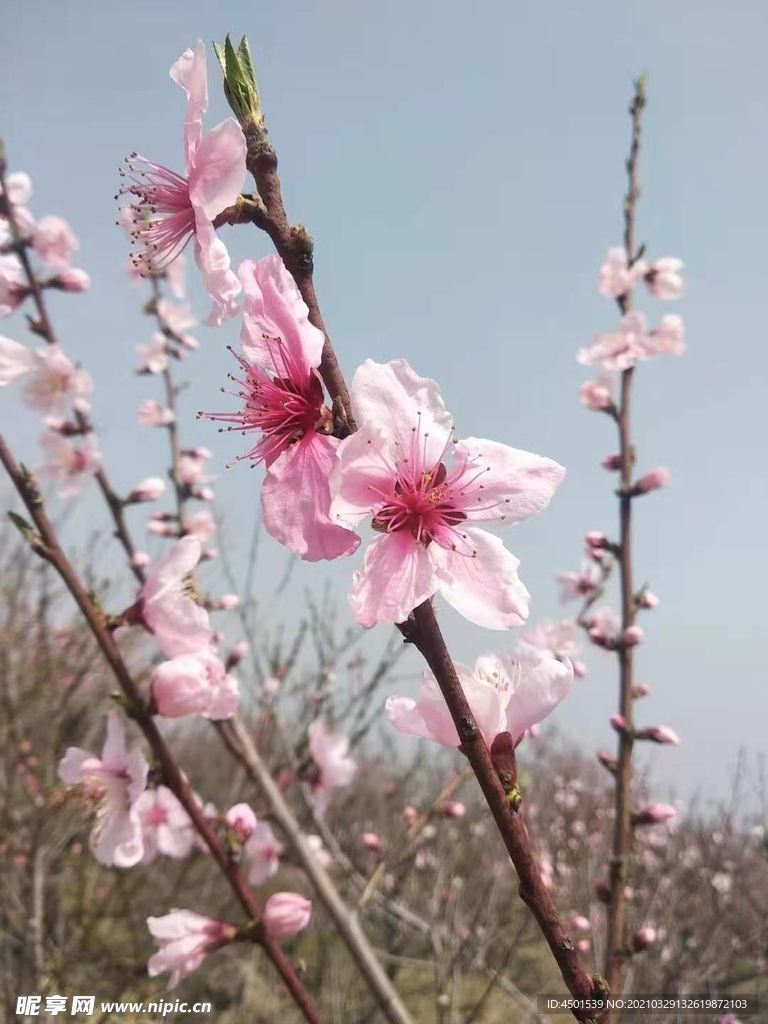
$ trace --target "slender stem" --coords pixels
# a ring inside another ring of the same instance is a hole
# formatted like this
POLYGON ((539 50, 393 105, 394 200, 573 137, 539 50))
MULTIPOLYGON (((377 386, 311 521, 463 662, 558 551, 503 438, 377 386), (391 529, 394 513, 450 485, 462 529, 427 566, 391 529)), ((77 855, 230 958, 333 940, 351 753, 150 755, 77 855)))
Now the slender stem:
MULTIPOLYGON (((617 649, 619 668, 619 712, 626 722, 626 728, 619 732, 617 762, 615 773, 615 811, 612 853, 609 868, 610 899, 607 917, 607 935, 604 972, 610 991, 619 994, 628 949, 626 915, 626 889, 632 845, 631 801, 633 735, 633 648, 621 643, 617 649)), ((631 436, 631 396, 634 371, 630 368, 622 373, 620 399, 617 418, 621 467, 619 494, 619 567, 622 611, 622 632, 634 624, 636 611, 633 581, 632 546, 632 499, 630 495, 635 454, 631 436)), ((630 152, 627 160, 628 188, 624 203, 624 241, 628 264, 636 261, 635 217, 640 191, 638 172, 643 110, 646 102, 645 79, 641 77, 635 84, 635 92, 629 109, 632 125, 630 152)), ((631 309, 631 291, 617 300, 621 313, 626 314, 631 309)))
POLYGON ((39 533, 31 541, 33 548, 56 570, 83 614, 124 695, 129 716, 136 721, 152 751, 165 784, 179 800, 231 887, 235 896, 253 924, 252 937, 264 950, 278 971, 297 1005, 310 1024, 322 1024, 322 1018, 309 993, 302 984, 278 943, 268 936, 261 923, 261 910, 238 866, 233 862, 204 813, 148 710, 138 686, 131 675, 101 612, 97 609, 60 546, 55 531, 48 518, 34 481, 21 471, 2 437, 0 437, 0 458, 39 533))

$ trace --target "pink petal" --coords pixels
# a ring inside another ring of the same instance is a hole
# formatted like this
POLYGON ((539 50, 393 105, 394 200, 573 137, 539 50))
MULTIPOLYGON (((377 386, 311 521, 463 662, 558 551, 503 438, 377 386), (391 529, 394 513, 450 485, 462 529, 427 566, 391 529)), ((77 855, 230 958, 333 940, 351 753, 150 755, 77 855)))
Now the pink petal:
POLYGON ((409 457, 414 447, 420 461, 431 468, 440 458, 451 435, 453 425, 451 416, 445 408, 437 382, 418 376, 405 360, 395 360, 385 364, 378 364, 369 359, 358 368, 353 379, 351 393, 353 415, 360 425, 374 424, 383 427, 392 441, 399 441, 401 457, 409 457))
POLYGON ((126 768, 125 728, 123 720, 117 711, 113 710, 108 713, 107 720, 107 733, 101 756, 105 769, 120 773, 126 768))
POLYGON ((234 316, 239 312, 237 300, 241 287, 236 275, 230 268, 230 258, 224 243, 219 239, 212 224, 201 211, 195 210, 196 221, 194 250, 196 262, 202 274, 205 287, 214 302, 213 308, 205 322, 209 326, 220 326, 223 321, 234 316))
POLYGON ((188 103, 184 129, 186 165, 190 168, 194 154, 202 136, 202 119, 208 108, 207 73, 206 52, 203 42, 199 39, 194 50, 187 48, 170 69, 170 77, 186 91, 188 103))
POLYGON ((34 364, 34 354, 24 346, 9 338, 0 335, 0 386, 6 385, 31 370, 34 364))
POLYGON ((482 490, 476 509, 469 503, 464 510, 469 519, 475 521, 504 521, 515 524, 545 509, 565 474, 565 469, 552 460, 496 442, 468 437, 455 445, 455 466, 467 463, 467 475, 472 476, 472 469, 477 471, 488 469, 480 479, 482 490))
POLYGON ((338 449, 338 457, 330 479, 330 491, 334 495, 330 508, 330 518, 353 527, 357 525, 364 519, 375 514, 382 501, 382 494, 389 494, 397 474, 396 466, 388 454, 389 442, 383 430, 365 424, 356 433, 342 441, 338 449))
POLYGON ((80 748, 69 747, 66 751, 58 766, 58 776, 67 785, 76 785, 82 783, 84 773, 89 770, 102 768, 101 761, 90 752, 80 748))
POLYGON ((379 622, 397 623, 404 621, 413 609, 433 594, 437 588, 438 580, 425 549, 407 530, 379 537, 367 548, 363 571, 355 573, 353 585, 349 598, 357 622, 367 629, 379 622))
POLYGON ((193 206, 200 209, 209 221, 235 202, 241 192, 246 176, 245 156, 246 148, 245 138, 239 124, 232 118, 228 118, 215 127, 202 138, 195 152, 192 165, 189 170, 189 194, 193 206))
POLYGON ((307 561, 330 559, 355 552, 361 540, 355 533, 333 522, 329 516, 330 502, 329 476, 336 460, 337 439, 314 433, 287 449, 269 467, 261 494, 263 521, 267 532, 280 543, 307 561))
POLYGON ((454 608, 475 624, 494 629, 508 629, 526 622, 530 595, 516 573, 520 561, 510 553, 499 539, 480 529, 468 528, 461 531, 477 555, 472 557, 458 551, 446 550, 433 543, 429 548, 429 556, 438 578, 440 591, 454 608))
POLYGON ((562 662, 552 657, 534 658, 522 658, 518 655, 513 659, 520 667, 516 670, 507 658, 509 674, 514 688, 506 712, 507 729, 512 735, 515 742, 519 741, 527 730, 547 717, 568 693, 573 677, 573 667, 569 661, 562 662))

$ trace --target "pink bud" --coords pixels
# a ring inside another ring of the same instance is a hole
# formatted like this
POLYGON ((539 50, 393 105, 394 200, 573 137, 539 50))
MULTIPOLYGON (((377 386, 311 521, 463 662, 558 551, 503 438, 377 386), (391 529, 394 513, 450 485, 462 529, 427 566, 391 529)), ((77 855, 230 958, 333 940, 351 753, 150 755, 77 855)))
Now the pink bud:
POLYGON ((602 765, 610 772, 616 772, 617 764, 616 758, 606 751, 599 751, 597 754, 597 758, 602 765))
POLYGON ((637 602, 638 607, 649 610, 654 609, 660 604, 659 599, 655 594, 645 589, 638 595, 637 602))
POLYGON ((621 734, 627 732, 627 724, 625 718, 621 715, 618 714, 611 717, 610 722, 615 731, 621 734))
POLYGON ((590 531, 585 536, 585 542, 587 547, 591 549, 599 549, 606 548, 609 543, 605 534, 599 531, 590 531))
POLYGON ((644 632, 641 627, 634 625, 623 631, 622 640, 625 647, 633 647, 641 643, 644 638, 644 632))
POLYGON ((79 242, 66 221, 56 215, 50 215, 42 218, 36 225, 32 240, 33 247, 41 260, 49 266, 59 269, 65 269, 69 267, 72 253, 79 248, 79 242))
POLYGON ((650 803, 636 812, 633 816, 632 821, 635 826, 662 824, 677 817, 677 810, 674 806, 658 803, 650 803))
POLYGON ((671 474, 669 470, 663 467, 658 467, 643 476, 636 481, 633 489, 636 494, 644 494, 663 487, 669 484, 671 478, 671 474))
POLYGON ((419 816, 419 813, 415 807, 408 805, 403 810, 402 814, 403 818, 408 825, 413 825, 419 816))
POLYGON ((590 949, 590 943, 589 939, 582 939, 577 941, 576 946, 577 950, 582 953, 587 953, 590 949))
POLYGON ((151 562, 150 556, 145 552, 138 551, 140 552, 135 552, 131 560, 131 564, 135 567, 141 569, 146 568, 151 562))
POLYGON ((195 496, 200 500, 210 502, 214 500, 215 496, 214 492, 211 487, 206 486, 195 490, 195 496))
POLYGON ((573 669, 574 677, 579 678, 584 678, 587 674, 588 670, 586 664, 578 659, 572 659, 571 662, 573 669))
POLYGON ((268 935, 272 938, 279 941, 293 936, 306 927, 309 922, 312 910, 312 902, 297 894, 288 892, 279 892, 270 897, 266 902, 263 913, 263 922, 268 935))
POLYGON ((650 687, 645 684, 639 684, 634 686, 632 690, 632 698, 637 699, 647 696, 650 692, 650 687))
POLYGON ((448 801, 443 805, 442 810, 443 814, 452 818, 461 818, 465 816, 466 812, 466 808, 464 804, 454 801, 448 801))
POLYGON ((154 519, 151 519, 147 524, 147 532, 155 536, 164 537, 178 537, 178 532, 177 527, 169 523, 154 519))
POLYGON ((570 916, 570 924, 572 928, 579 931, 588 932, 591 930, 591 923, 588 918, 573 911, 570 916))
POLYGON ((366 832, 361 835, 361 840, 368 850, 375 852, 380 852, 383 848, 384 842, 377 834, 370 832, 366 832))
POLYGON ((255 814, 248 804, 242 803, 233 806, 225 813, 225 821, 227 825, 234 833, 237 840, 242 844, 248 839, 255 829, 257 825, 257 819, 255 814))
POLYGON ((133 503, 154 501, 164 492, 166 484, 160 477, 148 477, 143 480, 132 490, 128 496, 127 501, 133 503))
POLYGON ((603 468, 609 471, 620 471, 622 467, 622 460, 619 454, 603 456, 600 463, 603 468))
POLYGON ((652 741, 661 744, 668 744, 679 745, 680 741, 678 736, 675 731, 668 727, 664 726, 655 726, 644 729, 637 734, 638 738, 652 741))
POLYGON ((72 293, 80 293, 84 292, 90 288, 91 282, 90 276, 85 270, 78 268, 68 268, 51 280, 51 285, 65 291, 72 293))
POLYGON ((635 952, 639 952, 651 946, 657 941, 658 935, 657 930, 650 926, 645 926, 638 930, 632 937, 632 947, 635 952))

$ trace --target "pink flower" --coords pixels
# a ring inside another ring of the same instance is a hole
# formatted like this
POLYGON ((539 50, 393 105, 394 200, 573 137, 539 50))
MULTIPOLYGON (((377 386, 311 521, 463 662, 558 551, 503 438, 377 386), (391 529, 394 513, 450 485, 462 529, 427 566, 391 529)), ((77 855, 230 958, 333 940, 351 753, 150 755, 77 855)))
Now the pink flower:
POLYGON ((610 772, 615 772, 617 765, 617 761, 615 757, 606 751, 599 751, 596 756, 599 762, 610 772))
POLYGON ((279 859, 284 851, 284 847, 276 838, 268 824, 259 822, 245 844, 243 852, 248 866, 248 880, 250 885, 257 886, 262 884, 277 873, 279 866, 279 859))
POLYGON ((178 461, 176 475, 179 483, 190 487, 205 482, 205 466, 211 455, 210 451, 202 449, 186 450, 181 453, 178 461))
POLYGON ((602 296, 610 298, 618 298, 630 292, 643 278, 648 270, 647 263, 643 260, 636 260, 630 269, 628 265, 626 250, 622 247, 615 247, 607 250, 599 272, 599 291, 602 296))
POLYGON ((442 808, 442 813, 448 817, 453 818, 463 818, 466 814, 466 808, 464 804, 456 801, 447 801, 442 808))
POLYGON ((654 825, 663 823, 676 818, 678 813, 676 808, 670 805, 658 803, 649 803, 635 813, 632 818, 633 824, 638 826, 645 825, 654 825))
POLYGON ((633 647, 641 643, 644 638, 644 631, 641 626, 633 625, 626 628, 622 634, 622 641, 625 647, 633 647))
POLYGON ((598 335, 591 346, 580 349, 577 355, 577 361, 583 365, 601 364, 606 371, 625 371, 650 355, 650 345, 647 333, 647 323, 644 315, 637 311, 631 311, 622 317, 616 332, 598 335))
POLYGON ((4 336, 0 336, 0 386, 4 386, 25 375, 30 371, 34 363, 34 353, 24 346, 13 340, 4 336))
POLYGON ((589 621, 589 627, 588 631, 590 639, 599 646, 611 648, 617 644, 621 633, 621 619, 614 610, 608 607, 603 607, 594 613, 589 621))
POLYGON ((129 494, 126 501, 134 503, 154 501, 165 491, 165 481, 157 477, 148 477, 141 481, 129 494))
POLYGON ((262 919, 267 932, 270 937, 279 941, 292 937, 309 924, 312 908, 312 902, 297 894, 288 892, 279 892, 270 897, 265 904, 262 919))
POLYGON ((160 374, 169 366, 169 357, 166 336, 160 332, 156 332, 148 344, 141 343, 136 345, 136 351, 142 359, 136 372, 143 373, 160 374))
POLYGON ((258 442, 236 461, 249 460, 254 464, 264 462, 267 471, 261 498, 264 525, 272 537, 307 561, 330 559, 353 552, 360 543, 354 532, 336 524, 328 515, 331 498, 328 481, 340 442, 328 433, 332 415, 325 405, 322 383, 318 373, 324 341, 322 332, 309 322, 307 308, 294 281, 279 257, 269 256, 256 263, 248 259, 238 269, 245 293, 244 316, 242 335, 243 355, 237 357, 243 377, 234 377, 244 406, 239 413, 208 414, 207 418, 235 424, 227 429, 258 434, 258 442))
POLYGON ((199 714, 216 721, 230 718, 236 713, 239 701, 239 693, 237 681, 227 673, 224 663, 209 649, 202 649, 189 654, 181 654, 161 663, 154 669, 151 679, 152 691, 159 715, 174 718, 194 714, 199 714))
MULTIPOLYGON (((33 194, 32 182, 28 174, 24 172, 15 172, 6 177, 7 200, 12 209, 14 219, 22 232, 30 232, 34 227, 34 219, 25 206, 33 194)), ((0 216, 0 242, 4 242, 11 235, 9 230, 4 233, 6 226, 4 218, 0 216)))
POLYGON ((26 292, 25 274, 22 266, 17 257, 11 254, 4 255, 0 254, 0 317, 8 316, 19 306, 26 292))
POLYGON ((361 842, 370 852, 377 853, 382 851, 384 847, 384 841, 376 834, 372 832, 364 832, 361 836, 361 842))
POLYGON ((166 856, 179 859, 186 857, 195 846, 195 832, 191 820, 175 795, 164 785, 156 788, 143 790, 134 806, 141 823, 144 848, 142 863, 148 864, 160 853, 166 856))
POLYGON ((608 371, 603 371, 596 380, 588 381, 580 385, 580 399, 584 407, 593 411, 604 411, 614 406, 613 397, 615 378, 615 374, 608 371))
POLYGON ((238 842, 242 844, 251 836, 257 825, 257 819, 255 814, 248 804, 240 803, 231 807, 225 814, 225 820, 227 827, 233 831, 238 842))
POLYGON ((598 582, 599 577, 596 568, 593 563, 583 561, 580 572, 569 572, 557 574, 555 578, 561 584, 561 591, 560 598, 563 603, 589 595, 594 589, 598 582))
POLYGON ((655 297, 662 300, 679 299, 684 291, 684 284, 680 272, 684 264, 680 258, 664 257, 651 264, 645 275, 645 279, 649 292, 655 297))
POLYGON ((200 559, 200 542, 196 537, 186 536, 176 542, 173 546, 157 563, 139 591, 137 600, 143 622, 154 635, 164 654, 170 659, 183 654, 193 654, 210 649, 211 630, 208 612, 188 595, 188 578, 200 559))
POLYGON ((66 292, 75 293, 82 293, 88 290, 91 284, 91 279, 88 273, 84 270, 80 268, 68 268, 57 275, 49 282, 54 286, 66 292))
POLYGON ((663 467, 658 467, 643 476, 637 480, 633 488, 636 494, 641 494, 648 493, 654 490, 659 489, 668 485, 671 479, 671 474, 669 470, 663 467))
POLYGON ((611 717, 610 722, 611 725, 616 732, 622 734, 627 732, 627 724, 624 716, 617 714, 611 717))
POLYGON ((357 768, 357 764, 349 755, 349 741, 346 736, 328 729, 323 719, 319 718, 310 724, 308 731, 310 753, 319 773, 317 778, 313 783, 313 797, 318 814, 324 814, 329 804, 332 789, 345 787, 350 784, 357 768))
POLYGON ((44 217, 38 222, 32 237, 32 244, 38 256, 46 265, 63 270, 70 266, 72 253, 79 249, 79 242, 66 221, 57 216, 50 215, 44 217))
POLYGON ((163 514, 153 514, 147 525, 147 532, 154 536, 163 537, 179 537, 178 526, 166 520, 163 514))
POLYGON ((665 726, 651 726, 637 733, 638 738, 662 744, 679 745, 680 741, 679 737, 673 729, 665 726))
POLYGON ((311 834, 306 836, 306 841, 321 866, 326 869, 330 868, 333 864, 333 858, 323 846, 321 836, 311 834))
POLYGON ((213 537, 217 529, 215 521, 211 513, 205 511, 201 511, 187 517, 185 521, 186 530, 191 534, 196 536, 203 544, 213 537))
POLYGON ((658 937, 658 933, 656 929, 650 926, 645 926, 635 932, 632 938, 632 946, 635 952, 639 952, 647 948, 656 942, 658 937))
POLYGON ((517 650, 523 658, 547 656, 560 660, 571 659, 580 649, 580 645, 575 638, 577 634, 577 625, 575 620, 570 619, 558 621, 543 620, 537 626, 522 633, 517 645, 517 650))
POLYGON ((570 916, 570 923, 572 928, 579 931, 587 932, 591 930, 591 922, 588 918, 573 911, 570 916))
POLYGON ((121 187, 121 193, 133 195, 134 224, 133 237, 139 246, 133 259, 147 274, 163 272, 193 237, 196 261, 214 305, 207 323, 217 326, 236 313, 240 285, 231 269, 227 250, 216 234, 212 220, 237 199, 245 179, 245 139, 239 125, 231 116, 204 136, 202 132, 202 118, 208 107, 206 52, 203 42, 198 41, 194 51, 188 48, 170 70, 171 78, 186 91, 188 103, 184 130, 186 177, 135 154, 128 158, 126 177, 130 183, 121 187))
POLYGON ((163 406, 155 400, 146 399, 140 406, 138 417, 139 425, 146 426, 167 426, 175 421, 174 413, 169 409, 163 406))
POLYGON ((383 534, 367 548, 363 571, 355 574, 350 600, 357 622, 367 628, 379 622, 403 622, 413 609, 440 590, 448 602, 474 624, 505 630, 526 620, 529 594, 517 575, 518 561, 497 538, 470 523, 516 523, 546 508, 565 471, 553 461, 491 441, 469 438, 453 445, 453 424, 434 381, 417 376, 404 359, 381 365, 368 360, 356 371, 352 386, 352 411, 361 429, 341 443, 331 486, 335 493, 330 515, 350 528, 371 516, 373 528, 383 534), (453 467, 449 470, 444 461, 453 448, 453 467))
POLYGON ((172 909, 170 913, 160 917, 149 917, 146 922, 159 950, 148 961, 148 972, 151 978, 168 970, 171 974, 168 984, 169 989, 175 988, 181 979, 198 968, 207 954, 232 940, 236 932, 235 928, 223 922, 186 910, 172 909))
POLYGON ((622 457, 618 454, 612 454, 603 457, 600 462, 601 466, 608 471, 617 472, 621 470, 622 466, 622 457))
POLYGON ((95 436, 91 433, 87 434, 76 444, 55 431, 51 430, 41 436, 40 441, 48 456, 40 468, 40 474, 48 477, 57 483, 57 495, 62 498, 73 497, 101 466, 101 460, 95 436))
POLYGON ((685 330, 682 318, 678 315, 669 314, 662 317, 658 327, 649 335, 649 354, 655 355, 667 354, 680 355, 685 354, 686 348, 684 341, 685 330))
MULTIPOLYGON (((473 670, 459 663, 455 666, 463 689, 486 744, 490 748, 497 735, 510 732, 514 744, 518 744, 529 729, 549 715, 567 694, 573 675, 571 663, 532 654, 526 657, 503 653, 479 657, 473 670)), ((423 676, 418 701, 402 697, 388 697, 385 707, 387 716, 398 731, 406 735, 430 739, 448 747, 460 747, 460 740, 453 720, 434 676, 428 670, 423 676)))
POLYGON ((89 798, 94 801, 97 809, 96 823, 90 837, 90 847, 97 860, 102 864, 128 868, 140 862, 144 854, 141 821, 135 805, 146 786, 148 766, 140 750, 126 752, 124 724, 117 711, 111 711, 107 718, 107 733, 100 759, 89 751, 73 747, 68 748, 58 767, 58 775, 66 785, 83 785, 89 798))

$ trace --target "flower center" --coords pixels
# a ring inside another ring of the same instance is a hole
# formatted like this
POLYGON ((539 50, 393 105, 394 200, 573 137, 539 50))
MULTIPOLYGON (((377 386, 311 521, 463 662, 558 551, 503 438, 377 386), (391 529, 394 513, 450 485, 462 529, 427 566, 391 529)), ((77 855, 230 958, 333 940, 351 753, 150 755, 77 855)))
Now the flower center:
POLYGON ((407 529, 419 542, 427 544, 434 540, 450 547, 447 532, 467 518, 465 513, 455 506, 453 488, 446 482, 447 472, 445 464, 440 462, 435 471, 424 471, 414 478, 399 476, 395 483, 392 495, 377 512, 372 524, 375 530, 388 533, 407 529))
POLYGON ((190 197, 188 180, 170 169, 132 153, 126 160, 126 170, 120 168, 120 174, 128 183, 120 187, 119 195, 130 195, 135 199, 130 208, 133 212, 133 226, 131 237, 137 248, 131 255, 132 262, 141 274, 155 274, 167 267, 184 249, 195 231, 195 216, 190 197))

